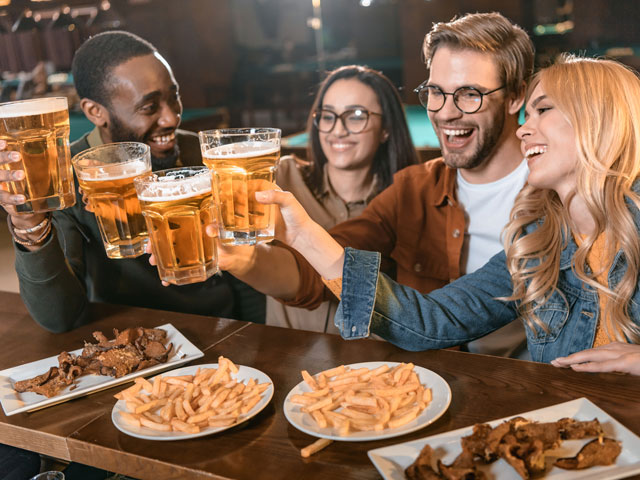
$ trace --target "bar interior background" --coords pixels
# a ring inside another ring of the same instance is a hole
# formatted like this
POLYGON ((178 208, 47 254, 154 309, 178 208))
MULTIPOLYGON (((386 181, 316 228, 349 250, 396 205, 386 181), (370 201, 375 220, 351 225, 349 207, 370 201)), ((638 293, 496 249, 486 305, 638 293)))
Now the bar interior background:
POLYGON ((562 51, 611 56, 637 68, 640 64, 640 30, 636 27, 640 13, 640 2, 636 0, 179 0, 0 0, 0 70, 2 76, 1 101, 47 95, 67 95, 78 114, 73 117, 72 138, 91 127, 79 112, 69 73, 73 52, 90 35, 110 29, 126 29, 151 41, 166 57, 173 68, 180 86, 185 110, 185 127, 196 130, 224 125, 280 127, 284 135, 303 130, 315 88, 326 70, 345 64, 358 63, 382 70, 401 90, 405 104, 419 103, 411 90, 427 77, 420 53, 423 36, 433 22, 447 21, 457 14, 476 11, 499 11, 523 27, 533 37, 537 51, 537 64, 544 64, 562 51))

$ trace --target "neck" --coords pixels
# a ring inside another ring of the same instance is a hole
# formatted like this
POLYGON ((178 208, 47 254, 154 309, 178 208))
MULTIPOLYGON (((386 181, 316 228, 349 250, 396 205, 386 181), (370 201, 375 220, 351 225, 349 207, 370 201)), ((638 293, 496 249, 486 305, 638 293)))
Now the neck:
MULTIPOLYGON (((595 222, 592 216, 588 210, 586 204, 582 198, 577 195, 575 195, 571 201, 569 208, 569 214, 571 219, 572 227, 577 234, 587 235, 592 233, 595 229, 595 222)), ((563 203, 566 207, 565 198, 562 199, 563 203)))
POLYGON ((333 167, 327 163, 326 166, 329 179, 332 187, 339 197, 346 202, 363 201, 371 186, 373 179, 373 175, 370 168, 366 168, 351 170, 344 170, 333 167))
POLYGON ((516 136, 516 131, 518 127, 517 117, 513 116, 506 121, 502 132, 495 147, 488 158, 484 159, 481 165, 471 169, 461 169, 459 170, 463 178, 468 182, 474 184, 481 184, 494 182, 506 176, 512 172, 521 164, 523 157, 520 148, 520 142, 516 136))
POLYGON ((113 143, 113 142, 112 138, 108 129, 104 127, 98 127, 98 130, 103 143, 113 143))

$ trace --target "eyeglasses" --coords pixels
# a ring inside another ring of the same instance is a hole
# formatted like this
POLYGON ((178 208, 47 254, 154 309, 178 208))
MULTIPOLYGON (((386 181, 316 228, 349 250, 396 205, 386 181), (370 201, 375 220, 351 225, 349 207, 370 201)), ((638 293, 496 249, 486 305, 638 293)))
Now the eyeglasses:
POLYGON ((431 85, 426 85, 427 80, 413 90, 418 94, 421 103, 428 111, 435 112, 440 110, 444 107, 447 95, 452 95, 455 107, 463 113, 471 114, 476 112, 481 108, 483 101, 483 97, 491 94, 505 88, 505 85, 487 92, 482 92, 474 87, 464 86, 457 89, 452 93, 444 92, 441 88, 431 85))
POLYGON ((354 134, 361 133, 366 127, 371 115, 383 116, 381 113, 371 112, 363 108, 348 109, 339 115, 332 111, 322 109, 318 110, 313 113, 313 122, 320 132, 325 133, 330 133, 334 128, 338 119, 340 119, 344 127, 349 133, 354 134))

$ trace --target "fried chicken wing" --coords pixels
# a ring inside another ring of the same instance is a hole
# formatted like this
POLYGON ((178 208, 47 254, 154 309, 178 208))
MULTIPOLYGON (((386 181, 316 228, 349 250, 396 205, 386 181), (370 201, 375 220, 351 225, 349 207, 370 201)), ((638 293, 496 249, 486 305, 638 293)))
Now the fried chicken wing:
POLYGON ((586 444, 578 453, 575 457, 561 458, 555 461, 554 465, 564 469, 573 470, 583 469, 595 466, 605 466, 613 464, 621 451, 621 445, 618 441, 608 438, 597 438, 586 444))
POLYGON ((15 382, 14 389, 20 393, 30 391, 50 397, 57 395, 64 388, 74 383, 76 378, 82 375, 95 374, 112 376, 118 378, 128 374, 157 364, 166 362, 173 348, 172 344, 166 345, 167 339, 167 331, 160 329, 148 329, 140 327, 126 329, 120 332, 114 328, 114 339, 110 340, 100 331, 93 332, 93 336, 98 343, 85 343, 80 357, 63 351, 58 357, 58 367, 51 367, 49 371, 30 379, 15 382))

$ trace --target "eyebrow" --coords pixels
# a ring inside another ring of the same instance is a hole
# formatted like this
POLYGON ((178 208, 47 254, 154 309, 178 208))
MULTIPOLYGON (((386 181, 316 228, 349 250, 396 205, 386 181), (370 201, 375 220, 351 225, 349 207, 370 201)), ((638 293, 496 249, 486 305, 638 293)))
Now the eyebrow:
POLYGON ((533 101, 532 101, 530 106, 531 108, 535 108, 539 103, 547 98, 547 96, 546 95, 542 95, 538 97, 533 101))
MULTIPOLYGON (((150 101, 154 100, 162 95, 162 91, 156 90, 146 94, 135 104, 135 108, 139 108, 143 106, 150 101)), ((172 92, 177 92, 178 89, 176 85, 171 85, 170 90, 172 92)))
MULTIPOLYGON (((472 83, 468 83, 457 87, 452 90, 452 92, 462 88, 473 88, 481 92, 484 90, 489 90, 489 88, 483 85, 476 84, 472 83)), ((434 87, 438 88, 444 92, 445 88, 436 83, 429 82, 424 86, 430 87, 434 87)))
POLYGON ((150 101, 155 99, 161 96, 161 92, 156 90, 146 94, 136 103, 135 108, 139 108, 143 106, 150 101))
POLYGON ((525 106, 524 116, 525 120, 529 118, 529 113, 528 113, 530 109, 535 109, 538 104, 542 101, 546 99, 548 97, 545 95, 541 95, 531 102, 531 103, 527 109, 525 106))
MULTIPOLYGON (((362 105, 346 105, 343 110, 361 109, 368 110, 368 108, 362 105)), ((336 108, 332 105, 328 104, 323 104, 322 107, 323 109, 328 107, 329 108, 334 109, 336 108)))

